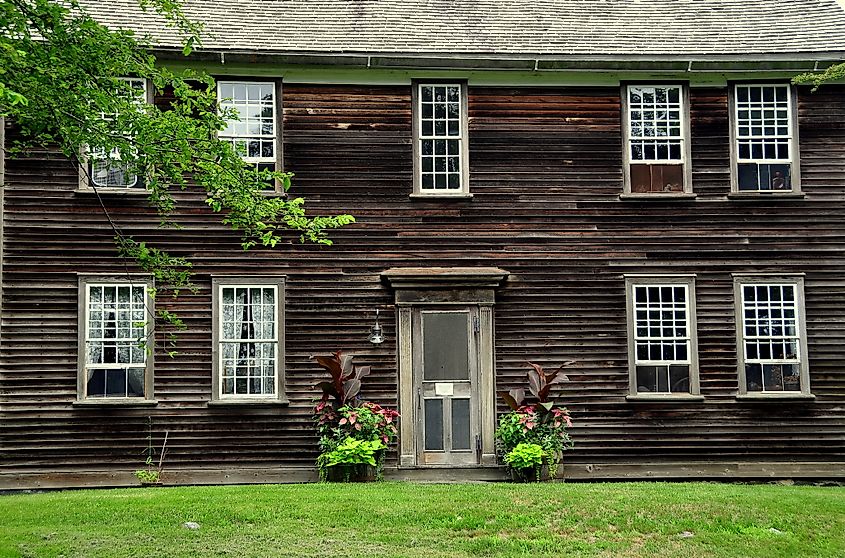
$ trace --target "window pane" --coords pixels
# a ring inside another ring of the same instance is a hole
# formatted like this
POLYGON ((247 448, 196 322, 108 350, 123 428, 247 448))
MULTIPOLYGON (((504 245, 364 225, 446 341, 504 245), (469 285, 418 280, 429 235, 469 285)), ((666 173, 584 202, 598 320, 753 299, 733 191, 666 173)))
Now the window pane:
POLYGON ((637 391, 666 393, 673 392, 689 392, 690 388, 689 376, 690 364, 690 326, 688 322, 687 299, 688 289, 686 285, 667 284, 663 285, 633 285, 633 303, 635 359, 637 382, 637 391))
POLYGON ((425 450, 441 451, 444 449, 443 436, 443 400, 439 399, 426 399, 424 402, 425 426, 425 450))
POLYGON ((449 85, 421 85, 418 105, 420 161, 418 161, 420 176, 420 186, 422 190, 459 190, 461 186, 460 162, 461 152, 461 125, 463 118, 460 95, 462 87, 449 85), (429 155, 441 155, 431 160, 429 155))
POLYGON ((452 399, 452 450, 469 450, 471 447, 470 430, 470 399, 452 399))
POLYGON ((276 131, 275 126, 276 116, 275 85, 270 82, 218 82, 221 109, 233 111, 238 116, 229 120, 227 128, 219 137, 229 140, 235 149, 246 162, 254 164, 258 170, 275 168, 276 131))
POLYGON ((790 284, 754 284, 741 286, 743 308, 741 329, 744 339, 746 370, 746 387, 748 391, 801 391, 800 370, 801 366, 800 343, 796 317, 798 312, 795 286, 790 284))
POLYGON ((424 380, 457 380, 468 379, 469 375, 468 352, 468 314, 455 312, 449 313, 432 313, 426 312, 421 314, 423 322, 424 364, 424 380))

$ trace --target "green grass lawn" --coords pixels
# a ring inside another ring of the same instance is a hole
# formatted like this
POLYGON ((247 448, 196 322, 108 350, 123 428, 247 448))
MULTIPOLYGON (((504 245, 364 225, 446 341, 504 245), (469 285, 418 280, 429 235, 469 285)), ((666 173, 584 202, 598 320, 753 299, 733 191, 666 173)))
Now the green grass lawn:
POLYGON ((525 556, 590 557, 814 557, 845 558, 845 488, 768 485, 637 483, 611 484, 437 484, 385 483, 364 485, 293 485, 123 489, 0 496, 0 557, 181 557, 232 556, 237 558, 280 556, 350 557, 355 556, 410 557, 525 556), (189 520, 200 524, 199 530, 189 530, 181 525, 189 520))

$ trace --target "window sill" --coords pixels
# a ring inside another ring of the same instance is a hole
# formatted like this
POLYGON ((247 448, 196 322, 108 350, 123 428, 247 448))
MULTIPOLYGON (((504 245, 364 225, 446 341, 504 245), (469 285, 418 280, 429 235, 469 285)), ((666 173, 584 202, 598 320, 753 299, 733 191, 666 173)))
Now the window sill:
POLYGON ((218 400, 207 401, 207 406, 214 407, 285 407, 289 405, 289 399, 218 399, 218 400))
POLYGON ((795 392, 765 392, 767 393, 739 394, 735 398, 740 401, 782 401, 786 400, 807 401, 811 401, 816 399, 815 395, 809 393, 795 392))
POLYGON ((700 402, 705 400, 704 396, 699 395, 685 394, 639 394, 635 395, 630 395, 626 396, 626 400, 630 402, 700 402))
POLYGON ((138 197, 148 197, 151 192, 150 190, 138 188, 98 188, 95 190, 92 188, 79 188, 73 191, 75 194, 80 195, 96 196, 99 192, 100 195, 114 195, 138 197))
POLYGON ((74 407, 153 407, 158 405, 158 400, 151 400, 132 398, 104 398, 100 399, 92 399, 78 400, 72 403, 74 407))
POLYGON ((676 192, 672 193, 627 193, 619 194, 619 200, 646 201, 663 201, 686 200, 693 200, 697 198, 697 194, 686 192, 676 192))
POLYGON ((749 191, 747 192, 733 192, 727 195, 729 199, 742 200, 778 199, 803 199, 807 196, 800 192, 789 192, 767 191, 749 191))
POLYGON ((409 199, 421 199, 419 200, 428 199, 472 199, 474 194, 463 192, 453 194, 445 193, 441 193, 413 193, 409 195, 409 199))

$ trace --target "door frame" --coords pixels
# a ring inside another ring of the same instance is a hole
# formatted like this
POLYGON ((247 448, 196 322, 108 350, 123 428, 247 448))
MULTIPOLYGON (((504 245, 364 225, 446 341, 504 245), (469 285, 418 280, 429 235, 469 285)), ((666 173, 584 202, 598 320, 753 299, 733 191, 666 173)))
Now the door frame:
POLYGON ((493 318, 492 303, 467 303, 452 302, 448 303, 412 303, 398 305, 398 326, 397 337, 399 361, 399 405, 401 417, 399 423, 400 455, 399 464, 403 467, 457 467, 449 464, 422 464, 420 457, 423 452, 420 422, 421 417, 417 407, 417 379, 414 374, 414 341, 413 320, 414 312, 421 309, 441 309, 477 308, 478 323, 477 344, 477 356, 478 378, 476 387, 479 423, 476 434, 480 436, 480 452, 477 456, 475 465, 496 465, 496 458, 494 436, 495 422, 494 392, 495 388, 493 342, 493 318))
POLYGON ((478 465, 481 460, 480 426, 481 422, 480 373, 479 361, 480 347, 480 313, 478 305, 412 305, 412 338, 413 386, 412 390, 415 400, 413 407, 415 413, 417 464, 423 466, 451 466, 456 467, 478 465), (464 316, 467 336, 466 356, 467 360, 467 378, 462 380, 426 380, 424 376, 425 332, 425 315, 434 313, 441 314, 455 314, 464 316), (469 445, 464 449, 455 451, 452 447, 453 423, 445 418, 452 415, 452 391, 457 384, 459 392, 465 392, 459 399, 465 399, 468 391, 470 405, 469 424, 469 445), (442 451, 426 450, 425 444, 426 434, 426 401, 433 397, 437 399, 437 388, 445 388, 448 383, 450 393, 441 398, 442 437, 443 447, 442 451), (430 393, 433 387, 435 394, 430 393))
POLYGON ((478 382, 481 449, 480 464, 484 466, 496 466, 496 456, 494 439, 495 423, 495 370, 493 309, 496 291, 509 275, 508 271, 493 267, 419 267, 415 268, 390 268, 380 275, 394 290, 397 313, 397 347, 399 404, 401 416, 399 422, 399 467, 419 467, 417 448, 415 398, 413 367, 412 315, 415 308, 445 306, 477 306, 479 319, 478 348, 478 382))

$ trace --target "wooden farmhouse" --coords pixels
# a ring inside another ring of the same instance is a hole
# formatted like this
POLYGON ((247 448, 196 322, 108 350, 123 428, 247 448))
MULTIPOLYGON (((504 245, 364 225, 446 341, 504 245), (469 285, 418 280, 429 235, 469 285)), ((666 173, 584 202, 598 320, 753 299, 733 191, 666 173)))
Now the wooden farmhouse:
MULTIPOLYGON (((325 373, 310 357, 344 349, 372 368, 361 395, 401 412, 399 443, 388 456, 388 479, 504 479, 493 440, 497 414, 507 409, 494 392, 524 385, 528 360, 550 367, 575 359, 555 397, 572 412, 574 448, 563 457, 565 479, 828 479, 845 477, 845 85, 798 86, 790 78, 845 59, 845 4, 840 0, 263 0, 186 1, 188 14, 206 23, 208 37, 200 50, 183 59, 176 35, 156 16, 140 11, 135 0, 84 1, 99 21, 152 36, 163 64, 201 69, 216 77, 221 98, 245 115, 224 134, 249 146, 249 162, 296 173, 290 195, 305 197, 310 214, 350 213, 357 222, 331 232, 331 247, 291 242, 272 249, 241 250, 240 238, 210 212, 199 189, 177 193, 176 229, 161 229, 138 177, 113 169, 90 168, 93 186, 76 165, 50 149, 2 161, 2 321, 0 351, 0 488, 132 485, 151 432, 154 446, 168 433, 165 483, 286 482, 316 480, 317 439, 310 415, 325 373), (199 291, 153 302, 185 320, 172 357, 159 349, 148 355, 133 342, 152 282, 119 258, 95 186, 109 215, 129 235, 193 261, 199 291), (239 362, 238 344, 250 345, 249 363, 239 362), (369 341, 377 316, 384 342, 369 341)), ((151 102, 167 103, 166 96, 142 82, 151 102)))

